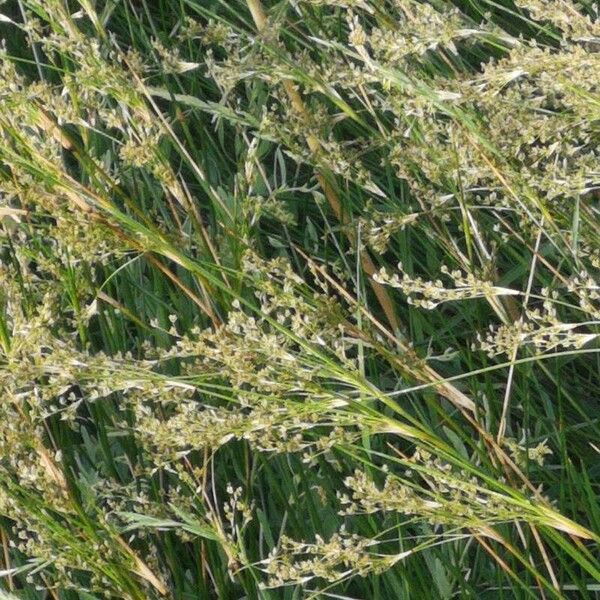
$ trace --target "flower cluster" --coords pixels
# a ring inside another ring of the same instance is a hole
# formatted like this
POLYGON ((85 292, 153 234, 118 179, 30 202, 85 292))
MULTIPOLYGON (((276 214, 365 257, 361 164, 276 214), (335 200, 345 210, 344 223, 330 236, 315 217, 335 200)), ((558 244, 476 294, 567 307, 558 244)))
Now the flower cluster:
POLYGON ((441 272, 452 280, 454 287, 449 288, 444 286, 441 280, 431 281, 424 280, 420 277, 413 278, 401 269, 403 264, 399 263, 398 268, 402 275, 394 274, 390 276, 384 268, 378 273, 374 275, 374 279, 380 283, 396 288, 401 289, 406 296, 409 303, 430 310, 435 308, 442 302, 478 298, 490 298, 495 296, 518 295, 517 291, 512 289, 493 285, 492 282, 477 279, 472 273, 465 274, 458 270, 451 271, 445 266, 441 266, 441 272))
POLYGON ((414 518, 423 519, 434 525, 443 525, 475 528, 490 523, 523 519, 527 516, 527 510, 508 497, 489 489, 476 477, 464 471, 460 471, 425 451, 418 451, 413 455, 407 469, 400 475, 387 474, 382 487, 378 486, 366 472, 357 470, 354 475, 346 478, 344 482, 350 493, 340 493, 339 498, 343 507, 342 514, 349 515, 382 512, 395 512, 414 518), (417 475, 423 480, 418 481, 417 475))
POLYGON ((319 578, 329 582, 334 582, 355 574, 362 575, 384 571, 398 560, 397 556, 383 556, 370 551, 371 547, 377 544, 376 540, 362 537, 356 534, 350 534, 343 530, 330 537, 327 541, 317 535, 314 543, 299 542, 282 535, 279 541, 279 545, 265 561, 263 567, 268 576, 267 587, 275 587, 292 584, 303 584, 315 578, 319 578))

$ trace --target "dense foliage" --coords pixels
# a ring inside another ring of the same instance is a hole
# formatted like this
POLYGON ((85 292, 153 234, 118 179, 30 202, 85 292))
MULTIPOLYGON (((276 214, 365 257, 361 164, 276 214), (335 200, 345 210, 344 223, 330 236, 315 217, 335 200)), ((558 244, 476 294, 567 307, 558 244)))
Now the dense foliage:
POLYGON ((106 0, 4 0, 0 10, 0 337, 0 598, 73 600, 174 598, 279 599, 597 598, 600 593, 600 343, 600 22, 597 4, 567 0, 106 0))

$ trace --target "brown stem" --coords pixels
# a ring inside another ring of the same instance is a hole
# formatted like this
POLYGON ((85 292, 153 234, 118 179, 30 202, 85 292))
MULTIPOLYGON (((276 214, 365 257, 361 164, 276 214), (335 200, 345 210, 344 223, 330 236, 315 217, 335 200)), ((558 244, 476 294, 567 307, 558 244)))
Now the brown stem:
MULTIPOLYGON (((366 250, 360 254, 361 265, 364 272, 368 275, 370 284, 384 313, 389 324, 394 332, 400 331, 400 324, 396 315, 392 301, 386 289, 380 284, 372 279, 372 275, 376 272, 376 267, 366 250)), ((330 206, 336 217, 341 224, 348 224, 348 216, 343 212, 342 205, 335 191, 322 172, 316 172, 316 178, 330 206)), ((298 115, 305 120, 309 117, 301 97, 291 80, 283 80, 282 84, 293 108, 298 115)), ((267 19, 260 0, 246 0, 258 31, 263 32, 267 26, 267 19)), ((312 133, 307 133, 305 137, 309 149, 315 156, 319 154, 321 146, 317 138, 312 133)))

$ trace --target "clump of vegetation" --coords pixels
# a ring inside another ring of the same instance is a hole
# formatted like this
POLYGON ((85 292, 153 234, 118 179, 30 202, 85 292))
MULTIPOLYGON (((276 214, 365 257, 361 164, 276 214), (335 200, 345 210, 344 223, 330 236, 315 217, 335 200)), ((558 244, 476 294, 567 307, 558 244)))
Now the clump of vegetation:
POLYGON ((567 0, 234 0, 136 1, 6 0, 0 7, 0 449, 0 598, 64 600, 190 598, 298 599, 303 598, 596 598, 599 589, 600 381, 600 21, 597 4, 567 0))

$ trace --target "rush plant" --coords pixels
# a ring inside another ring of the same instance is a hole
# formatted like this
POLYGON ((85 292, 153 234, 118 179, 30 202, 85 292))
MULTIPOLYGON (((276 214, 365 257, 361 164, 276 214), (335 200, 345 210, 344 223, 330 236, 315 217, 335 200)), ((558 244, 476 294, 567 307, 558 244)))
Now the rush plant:
POLYGON ((301 599, 597 598, 600 594, 600 23, 597 4, 565 0, 7 0, 0 4, 0 477, 0 600, 301 599))

